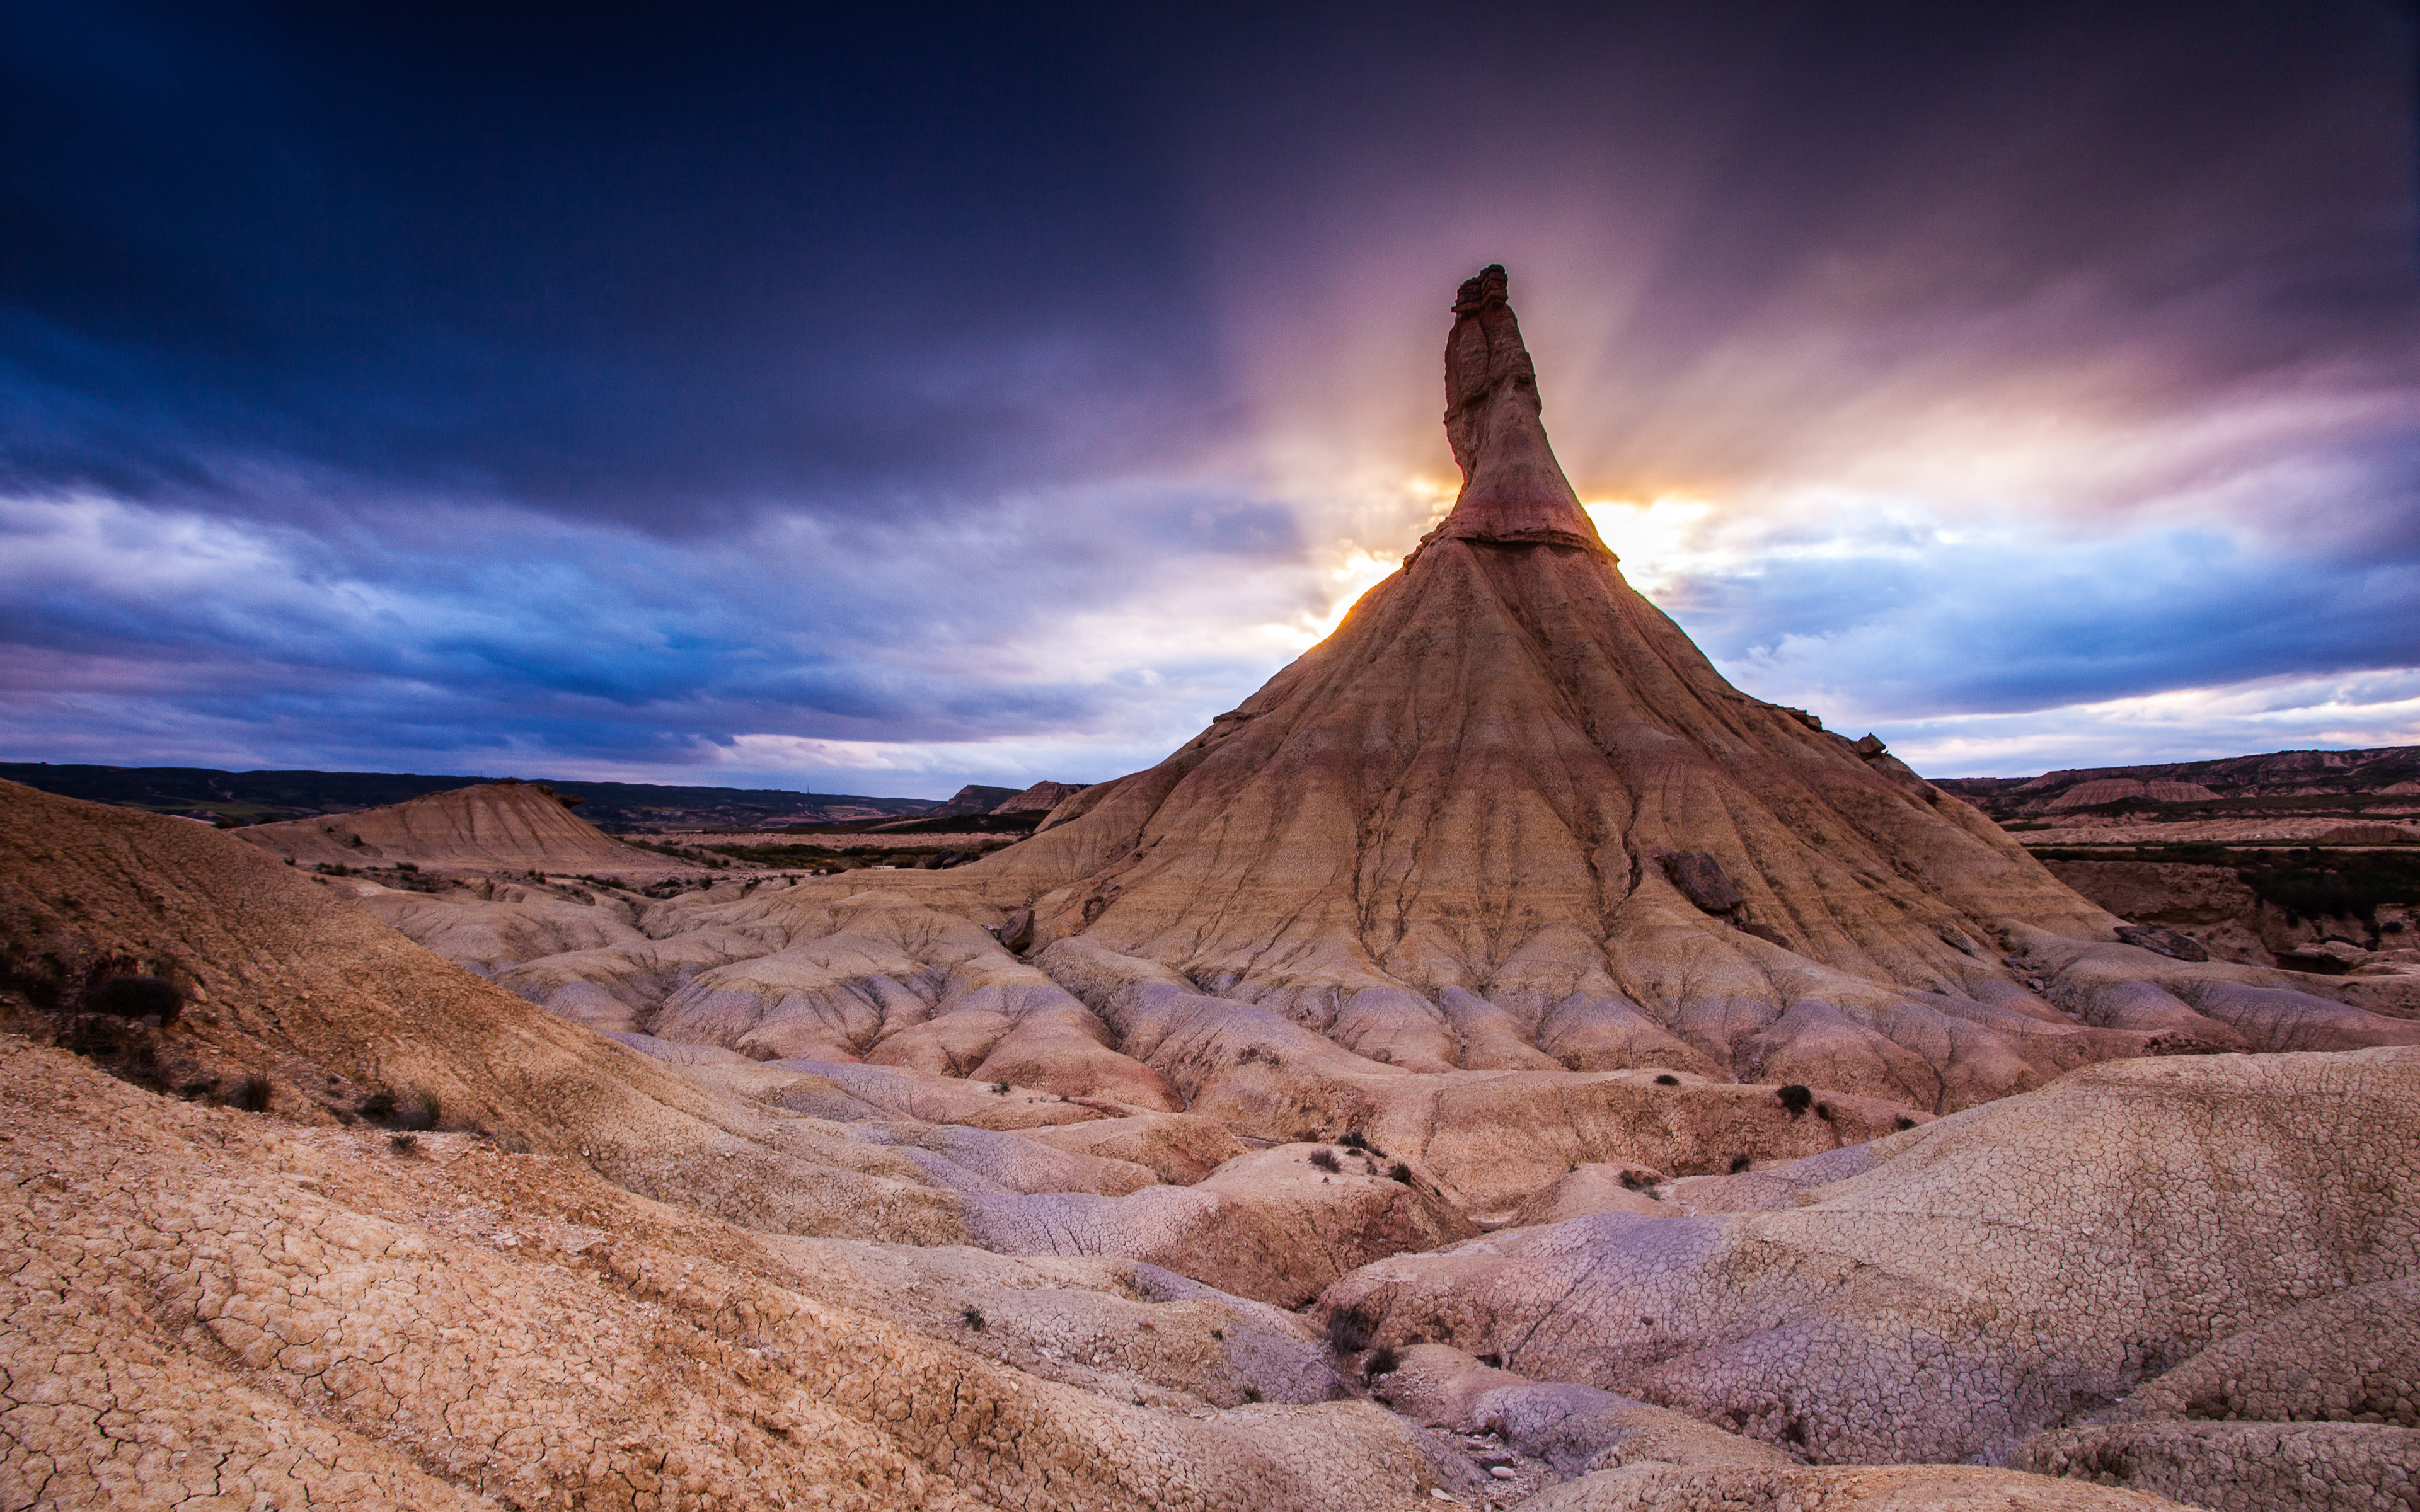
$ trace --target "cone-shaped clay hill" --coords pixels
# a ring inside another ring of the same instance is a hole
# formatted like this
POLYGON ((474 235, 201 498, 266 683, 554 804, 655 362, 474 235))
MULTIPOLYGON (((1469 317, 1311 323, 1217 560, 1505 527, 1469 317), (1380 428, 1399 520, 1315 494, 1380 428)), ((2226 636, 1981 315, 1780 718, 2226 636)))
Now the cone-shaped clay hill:
POLYGON ((302 864, 397 865, 489 870, 528 870, 570 874, 608 872, 651 873, 668 870, 666 859, 623 844, 576 816, 550 790, 535 784, 509 780, 432 794, 398 804, 334 815, 246 827, 239 838, 302 864))
POLYGON ((991 869, 1035 891, 1034 943, 1068 936, 1167 964, 1214 991, 1294 1005, 1296 1017, 1342 1012, 1364 991, 1396 995, 1383 1011, 1405 1056, 1456 1064, 1445 995, 1477 994, 1530 1027, 1574 994, 1648 1010, 1667 1024, 1730 1000, 1823 996, 1828 974, 1961 996, 1978 970, 1999 976, 1997 933, 2010 922, 2102 939, 2114 919, 2061 885, 1972 809, 1917 779, 1899 763, 1733 689, 1675 625, 1626 584, 1547 447, 1534 372, 1506 299, 1501 269, 1464 285, 1447 351, 1448 428, 1466 480, 1459 503, 1394 576, 1365 595, 1335 634, 1156 768, 1081 794, 1048 829, 991 869))
POLYGON ((1733 688, 1669 619, 1627 585, 1554 458, 1501 268, 1463 285, 1446 354, 1447 426, 1466 484, 1455 508, 1395 575, 1366 594, 1333 635, 1156 768, 1077 794, 1031 841, 955 877, 1013 915, 1006 937, 1053 959, 1105 953, 1170 969, 1202 992, 1271 1008, 1366 1057, 1419 1071, 1668 1064, 1746 1080, 1825 1082, 1939 1107, 2016 1089, 2049 1065, 2157 1048, 2238 1048, 2244 1040, 2173 997, 2170 1014, 2085 1013, 2094 1026, 2170 1031, 2168 1043, 2073 1041, 2076 1019, 2026 988, 2031 969, 2008 959, 2032 934, 2106 942, 2117 920, 2061 884, 1969 805, 1928 784, 1869 740, 1853 742, 1733 688))

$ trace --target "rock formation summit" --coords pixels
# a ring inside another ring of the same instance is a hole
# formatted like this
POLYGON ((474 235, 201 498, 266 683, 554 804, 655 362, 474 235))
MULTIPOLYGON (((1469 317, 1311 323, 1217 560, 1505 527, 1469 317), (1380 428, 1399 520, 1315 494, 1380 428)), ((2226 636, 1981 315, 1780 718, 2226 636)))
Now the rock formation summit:
POLYGON ((1444 424, 1465 483, 1454 510, 1431 539, 1450 538, 1517 544, 1559 544, 1610 555, 1557 460, 1545 435, 1535 368, 1509 302, 1509 279, 1501 265, 1493 265, 1460 286, 1453 308, 1456 318, 1446 347, 1447 409, 1444 424))

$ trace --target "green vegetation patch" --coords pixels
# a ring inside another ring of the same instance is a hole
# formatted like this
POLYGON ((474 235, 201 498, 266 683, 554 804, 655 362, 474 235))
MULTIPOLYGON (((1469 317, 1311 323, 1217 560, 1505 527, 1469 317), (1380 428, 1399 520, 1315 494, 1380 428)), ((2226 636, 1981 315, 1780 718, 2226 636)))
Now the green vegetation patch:
POLYGON ((2382 904, 2406 905, 2420 903, 2420 856, 2392 851, 2334 851, 2307 848, 2265 856, 2238 867, 2237 875, 2265 901, 2286 909, 2291 917, 2354 918, 2375 928, 2377 909, 2382 904))
POLYGON ((854 834, 868 833, 917 835, 978 834, 1012 834, 1021 836, 1033 832, 1047 815, 1047 810, 1033 810, 1007 814, 975 814, 900 821, 861 821, 838 824, 788 825, 782 832, 791 834, 854 834))
MULTIPOLYGON (((761 844, 731 844, 707 847, 721 856, 777 869, 849 869, 870 864, 863 856, 810 844, 783 842, 761 844)), ((887 861, 896 855, 917 853, 885 853, 879 857, 887 861)))
POLYGON ((926 861, 950 856, 972 857, 988 852, 973 852, 947 846, 887 847, 877 850, 840 851, 801 842, 731 844, 707 847, 722 855, 774 869, 861 869, 882 866, 912 868, 926 861))
POLYGON ((2317 847, 2231 847, 2209 843, 2180 843, 2120 848, 2043 847, 2031 853, 2043 861, 2131 860, 2230 868, 2258 897, 2295 917, 2357 919, 2374 928, 2377 909, 2383 905, 2420 905, 2420 854, 2406 850, 2317 847))

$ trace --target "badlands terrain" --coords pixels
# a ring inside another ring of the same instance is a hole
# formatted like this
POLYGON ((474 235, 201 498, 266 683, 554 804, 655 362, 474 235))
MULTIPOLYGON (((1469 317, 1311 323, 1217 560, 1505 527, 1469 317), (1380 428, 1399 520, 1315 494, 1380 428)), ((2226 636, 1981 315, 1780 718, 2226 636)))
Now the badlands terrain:
POLYGON ((1863 740, 1740 693, 1621 576, 1556 465, 1500 268, 1461 288, 1447 348, 1447 426, 1466 484, 1453 513, 1318 646, 1152 770, 1061 795, 1030 835, 952 865, 705 869, 604 835, 538 784, 493 784, 232 832, 1 784, 1 1186, 0 1504, 32 1506, 1830 1509, 2412 1508, 2420 1504, 2420 1015, 2401 979, 2222 957, 2176 926, 2123 917, 2062 881, 1975 806, 1863 740))

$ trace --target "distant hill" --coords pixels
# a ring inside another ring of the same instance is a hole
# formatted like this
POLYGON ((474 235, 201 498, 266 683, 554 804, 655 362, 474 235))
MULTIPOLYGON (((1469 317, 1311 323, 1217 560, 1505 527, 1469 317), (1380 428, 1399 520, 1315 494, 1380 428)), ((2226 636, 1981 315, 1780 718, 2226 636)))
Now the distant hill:
MULTIPOLYGON (((228 772, 215 769, 0 763, 0 777, 56 795, 152 811, 246 825, 358 810, 491 781, 492 777, 310 771, 228 772)), ((825 824, 921 814, 939 806, 939 800, 812 794, 784 790, 755 790, 534 779, 582 801, 580 816, 601 829, 624 831, 701 827, 750 829, 798 824, 825 824)))
POLYGON ((2197 762, 2055 771, 2031 778, 1934 779, 1935 785, 1965 798, 2042 855, 2066 846, 2279 845, 2369 846, 2420 842, 2420 746, 2342 751, 2295 750, 2197 762))
POLYGON ((2053 771, 2032 778, 1932 779, 1935 785, 1962 796, 1999 822, 2034 817, 2161 811, 2162 819, 2248 817, 2287 812, 2354 815, 2370 807, 2406 808, 2420 795, 2420 746, 2347 751, 2296 750, 2185 763, 2053 771))
POLYGON ((396 805, 241 827, 237 838, 297 863, 322 867, 411 867, 552 874, 655 873, 694 868, 656 849, 644 850, 606 834, 566 808, 564 799, 545 786, 509 779, 437 793, 396 805))
POLYGON ((961 788, 951 799, 930 810, 930 818, 985 814, 993 811, 1002 803, 1021 796, 1018 790, 1001 787, 975 784, 970 784, 961 788))

